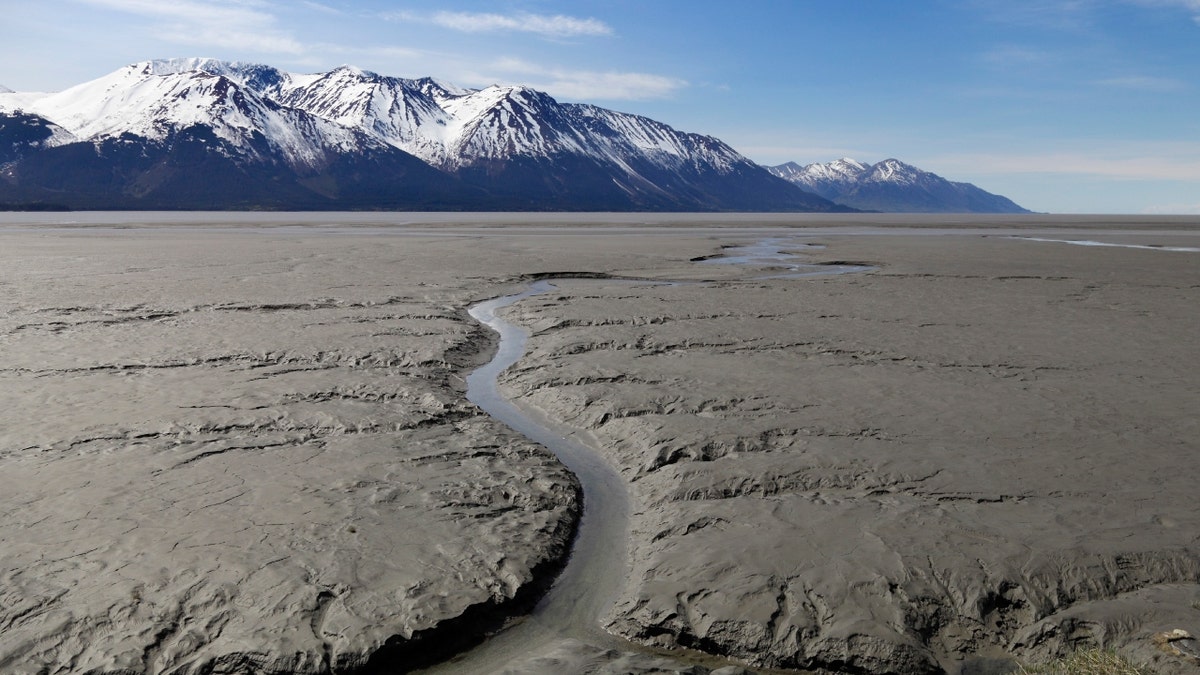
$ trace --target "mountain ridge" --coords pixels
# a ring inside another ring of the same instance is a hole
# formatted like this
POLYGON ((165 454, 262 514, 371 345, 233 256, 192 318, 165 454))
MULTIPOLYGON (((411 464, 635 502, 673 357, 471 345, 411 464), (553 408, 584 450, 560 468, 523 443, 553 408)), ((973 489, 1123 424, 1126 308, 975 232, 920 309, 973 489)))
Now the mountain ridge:
POLYGON ((585 104, 561 103, 542 92, 518 85, 465 89, 429 78, 409 79, 385 76, 346 65, 324 73, 298 75, 262 64, 191 58, 142 61, 55 94, 0 94, 0 121, 12 134, 38 126, 41 139, 0 146, 0 203, 61 202, 72 208, 229 208, 517 210, 851 211, 781 180, 714 137, 684 132, 648 118, 585 104), (377 173, 385 170, 397 173, 390 183, 377 173))
POLYGON ((970 183, 951 181, 893 158, 869 165, 847 157, 829 162, 800 165, 795 162, 766 167, 770 172, 806 190, 840 204, 867 211, 927 213, 1032 213, 1006 197, 988 192, 970 183))

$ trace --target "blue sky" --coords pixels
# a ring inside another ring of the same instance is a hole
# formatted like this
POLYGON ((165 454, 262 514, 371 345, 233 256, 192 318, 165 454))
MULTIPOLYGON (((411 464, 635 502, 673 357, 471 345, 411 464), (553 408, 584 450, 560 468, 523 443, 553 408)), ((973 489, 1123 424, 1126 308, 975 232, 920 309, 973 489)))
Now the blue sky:
POLYGON ((740 2, 653 0, 564 1, 175 0, 0 0, 0 84, 21 91, 53 91, 96 78, 129 63, 153 58, 200 56, 260 62, 299 72, 316 72, 347 63, 392 76, 434 76, 462 86, 525 83, 567 101, 584 101, 652 117, 683 130, 715 135, 761 164, 828 161, 846 155, 869 163, 893 156, 953 180, 970 181, 1037 211, 1087 213, 1200 213, 1200 0, 747 0, 740 2))

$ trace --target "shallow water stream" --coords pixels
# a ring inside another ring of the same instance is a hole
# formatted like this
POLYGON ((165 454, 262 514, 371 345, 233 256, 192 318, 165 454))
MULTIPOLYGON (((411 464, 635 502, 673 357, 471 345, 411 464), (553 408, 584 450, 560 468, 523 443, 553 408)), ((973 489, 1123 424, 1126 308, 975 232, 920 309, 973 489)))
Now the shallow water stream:
MULTIPOLYGON (((493 673, 511 660, 522 657, 555 640, 574 638, 591 645, 629 649, 636 647, 602 631, 601 620, 616 598, 627 573, 627 548, 630 502, 625 484, 615 468, 599 452, 555 429, 553 420, 541 420, 517 407, 499 391, 498 377, 524 355, 530 331, 496 316, 500 310, 523 300, 555 289, 555 283, 579 278, 537 280, 521 292, 484 301, 469 308, 470 316, 500 334, 498 350, 491 360, 467 376, 467 398, 497 420, 536 443, 550 449, 578 479, 582 487, 584 510, 568 561, 556 581, 528 616, 472 649, 422 673, 493 673)), ((866 271, 873 268, 851 265, 818 266, 801 263, 783 249, 800 250, 810 247, 794 240, 775 238, 725 250, 730 255, 711 258, 703 262, 768 268, 777 272, 755 279, 801 277, 866 271)), ((594 283, 662 285, 663 280, 627 280, 605 279, 594 283)))

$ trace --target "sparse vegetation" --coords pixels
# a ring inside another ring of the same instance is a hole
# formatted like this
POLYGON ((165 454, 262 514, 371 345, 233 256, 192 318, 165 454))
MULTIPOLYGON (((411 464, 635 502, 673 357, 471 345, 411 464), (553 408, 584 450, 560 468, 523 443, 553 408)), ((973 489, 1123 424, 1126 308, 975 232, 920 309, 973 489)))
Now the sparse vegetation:
POLYGON ((1018 671, 1019 675, 1149 675, 1149 671, 1134 664, 1127 659, 1110 650, 1086 649, 1045 665, 1033 667, 1022 666, 1018 671))

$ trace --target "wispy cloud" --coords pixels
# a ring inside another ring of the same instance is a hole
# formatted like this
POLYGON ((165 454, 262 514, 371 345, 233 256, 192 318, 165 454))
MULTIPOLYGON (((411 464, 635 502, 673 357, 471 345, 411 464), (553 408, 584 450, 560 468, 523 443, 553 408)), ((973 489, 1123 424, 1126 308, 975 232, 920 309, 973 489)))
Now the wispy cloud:
POLYGON ((305 49, 289 32, 279 27, 276 17, 263 9, 261 3, 212 0, 172 0, 165 2, 158 0, 78 0, 85 4, 136 15, 159 22, 154 28, 157 39, 183 44, 239 49, 267 53, 299 54, 305 49))
POLYGON ((639 100, 667 98, 688 85, 687 81, 681 79, 645 73, 628 72, 558 71, 551 74, 552 79, 545 83, 545 87, 559 96, 579 100, 639 100))
POLYGON ((300 4, 314 11, 332 15, 339 15, 343 14, 342 10, 322 3, 311 0, 300 0, 299 4, 300 4))
POLYGON ((614 34, 612 28, 607 24, 595 18, 581 18, 563 15, 547 15, 526 13, 506 14, 441 11, 426 15, 409 12, 394 12, 384 15, 388 19, 400 21, 420 21, 459 31, 472 33, 493 32, 516 32, 531 33, 550 38, 564 38, 580 36, 606 36, 614 34))
POLYGON ((522 60, 509 58, 495 62, 491 67, 497 75, 482 78, 492 81, 512 80, 546 91, 558 97, 577 100, 642 100, 668 98, 689 85, 684 79, 646 73, 632 72, 576 70, 548 67, 522 60))

